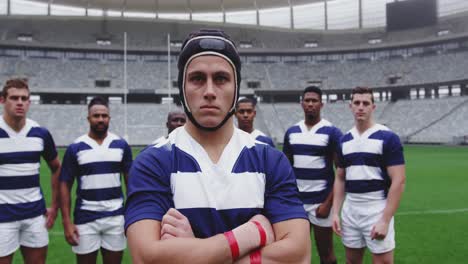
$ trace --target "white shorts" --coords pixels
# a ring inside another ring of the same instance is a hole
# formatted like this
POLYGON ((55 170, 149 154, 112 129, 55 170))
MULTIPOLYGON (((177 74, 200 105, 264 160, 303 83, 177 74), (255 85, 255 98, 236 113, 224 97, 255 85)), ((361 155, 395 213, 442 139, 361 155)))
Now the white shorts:
POLYGON ((314 225, 322 227, 331 227, 332 225, 332 220, 331 213, 329 214, 327 218, 318 218, 316 215, 316 209, 322 204, 304 204, 304 208, 308 215, 309 221, 314 225))
POLYGON ((99 250, 101 247, 110 251, 123 251, 126 247, 126 239, 124 235, 124 218, 123 215, 114 216, 98 219, 94 221, 76 226, 78 230, 79 237, 78 246, 72 246, 72 251, 77 254, 87 254, 99 250))
POLYGON ((41 248, 47 246, 49 241, 48 232, 46 226, 46 219, 44 215, 42 215, 35 217, 22 220, 2 223, 0 223, 0 257, 8 256, 16 251, 21 246, 33 248, 41 248))
POLYGON ((362 248, 367 247, 373 254, 379 254, 389 252, 395 248, 395 240, 394 219, 392 218, 389 224, 387 236, 382 240, 371 239, 371 231, 373 227, 381 218, 386 204, 386 200, 378 201, 354 203, 347 200, 345 200, 341 215, 342 241, 345 246, 349 248, 362 248))

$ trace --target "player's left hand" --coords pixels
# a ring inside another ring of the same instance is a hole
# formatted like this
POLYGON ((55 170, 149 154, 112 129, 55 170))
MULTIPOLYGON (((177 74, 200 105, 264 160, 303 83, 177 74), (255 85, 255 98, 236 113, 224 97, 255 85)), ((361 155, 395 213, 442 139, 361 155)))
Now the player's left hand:
POLYGON ((315 213, 317 218, 327 218, 329 216, 331 207, 325 204, 325 203, 321 203, 317 208, 315 213))
POLYGON ((58 213, 58 209, 53 207, 49 207, 51 208, 47 208, 46 211, 45 215, 46 217, 46 227, 47 229, 51 229, 52 228, 54 224, 58 213))
POLYGON ((381 240, 385 239, 386 236, 388 232, 389 223, 386 222, 382 220, 380 220, 372 227, 371 234, 371 239, 381 240))
POLYGON ((189 220, 181 213, 177 210, 173 208, 170 208, 167 213, 163 216, 161 224, 162 228, 161 229, 161 240, 170 239, 170 238, 179 237, 193 238, 195 237, 192 230, 189 220))

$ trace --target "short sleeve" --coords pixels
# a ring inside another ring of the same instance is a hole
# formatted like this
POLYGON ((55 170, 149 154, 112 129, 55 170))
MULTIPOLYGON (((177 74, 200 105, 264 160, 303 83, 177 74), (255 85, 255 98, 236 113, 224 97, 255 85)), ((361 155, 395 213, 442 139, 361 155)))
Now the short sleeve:
POLYGON ((391 166, 397 165, 401 165, 405 164, 403 152, 403 147, 398 136, 394 133, 391 133, 384 144, 384 154, 383 152, 384 163, 386 167, 391 166))
POLYGON ((125 172, 123 173, 128 173, 132 164, 133 159, 132 155, 132 151, 130 147, 127 142, 123 141, 125 142, 123 152, 123 157, 121 165, 121 171, 125 172))
POLYGON ((292 167, 284 154, 274 149, 268 148, 265 165, 267 174, 266 177, 266 182, 264 212, 265 216, 269 219, 271 223, 275 223, 291 219, 300 218, 308 219, 307 218, 303 205, 300 199, 295 176, 292 167))
POLYGON ((51 134, 50 133, 47 129, 43 128, 43 132, 44 148, 42 153, 41 153, 43 158, 47 161, 51 161, 55 159, 56 158, 58 154, 57 153, 56 146, 51 134))
POLYGON ((289 131, 286 131, 285 136, 284 134, 283 147, 283 153, 287 155, 287 156, 292 154, 291 146, 289 140, 289 135, 290 135, 289 131))
POLYGON ((266 137, 267 145, 268 143, 271 147, 275 148, 275 145, 272 139, 268 137, 266 137))
POLYGON ((75 151, 73 149, 73 145, 70 145, 67 149, 63 158, 59 180, 63 182, 73 182, 75 178, 75 177, 79 170, 75 151))
POLYGON ((151 219, 161 221, 165 213, 172 207, 174 207, 170 182, 170 172, 169 168, 171 163, 170 157, 170 153, 151 147, 140 153, 133 163, 129 173, 128 182, 128 192, 125 213, 125 230, 132 224, 138 221, 146 219, 151 219))
POLYGON ((346 163, 344 157, 342 147, 342 143, 341 138, 338 143, 336 148, 337 160, 337 167, 341 168, 345 168, 346 167, 346 163))
POLYGON ((340 140, 343 135, 340 129, 334 127, 332 132, 330 136, 330 145, 331 149, 335 152, 338 152, 339 150, 339 146, 340 140))

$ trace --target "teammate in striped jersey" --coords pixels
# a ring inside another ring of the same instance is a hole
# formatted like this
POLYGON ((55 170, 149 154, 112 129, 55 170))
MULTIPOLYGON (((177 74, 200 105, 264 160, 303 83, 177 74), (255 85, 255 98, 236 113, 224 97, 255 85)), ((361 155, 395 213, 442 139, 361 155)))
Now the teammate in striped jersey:
POLYGON ((260 130, 254 128, 254 119, 256 116, 256 100, 249 98, 242 98, 237 101, 236 107, 236 111, 235 115, 237 119, 238 128, 250 134, 255 139, 259 141, 269 145, 275 147, 272 139, 267 136, 260 130))
POLYGON ((14 252, 21 247, 24 263, 45 263, 47 253, 48 237, 47 229, 52 227, 56 218, 59 205, 58 196, 58 178, 60 170, 60 163, 52 136, 49 131, 26 117, 30 104, 30 91, 27 83, 20 79, 12 79, 7 81, 2 91, 0 101, 4 106, 3 116, 0 120, 0 263, 12 263, 14 252), (40 159, 42 155, 51 171, 52 198, 50 208, 46 208, 45 201, 40 186, 40 159))
POLYGON ((339 140, 342 135, 341 131, 326 120, 321 118, 321 110, 323 106, 322 99, 322 92, 319 87, 309 86, 303 92, 302 101, 301 105, 304 112, 304 120, 289 128, 285 133, 283 151, 291 162, 297 179, 297 183, 303 203, 313 229, 316 243, 321 263, 336 263, 336 259, 333 247, 333 232, 331 226, 331 216, 330 212, 332 204, 334 175, 333 164, 336 159, 336 154, 339 140))
POLYGON ((132 162, 132 153, 127 141, 107 131, 110 120, 108 104, 103 98, 95 97, 89 102, 88 111, 89 132, 75 140, 67 149, 63 159, 63 164, 60 176, 61 206, 65 236, 68 243, 72 245, 72 250, 77 256, 77 263, 96 263, 98 251, 101 250, 104 263, 120 263, 126 244, 123 227, 124 223, 123 210, 123 195, 121 185, 121 172, 127 183, 127 174, 132 162), (73 224, 70 217, 70 191, 75 179, 77 180, 76 203, 73 224))
POLYGON ((188 119, 187 123, 173 131, 166 142, 146 149, 136 159, 129 174, 128 197, 126 208, 126 232, 133 261, 137 263, 261 263, 310 263, 310 243, 309 228, 290 164, 281 152, 265 144, 257 144, 250 135, 234 127, 233 116, 239 92, 241 66, 239 55, 233 43, 224 32, 215 30, 201 30, 190 35, 183 45, 178 62, 180 96, 188 119))
POLYGON ((405 184, 405 164, 403 154, 403 149, 398 136, 383 125, 377 124, 373 121, 373 114, 375 107, 372 90, 365 87, 357 87, 352 92, 350 107, 354 116, 355 126, 343 136, 340 142, 339 161, 334 188, 333 216, 333 229, 341 237, 346 250, 347 263, 362 263, 364 251, 366 247, 371 251, 373 263, 393 263, 393 253, 395 246, 393 217, 398 207, 405 184), (342 205, 341 220, 339 214, 342 205))

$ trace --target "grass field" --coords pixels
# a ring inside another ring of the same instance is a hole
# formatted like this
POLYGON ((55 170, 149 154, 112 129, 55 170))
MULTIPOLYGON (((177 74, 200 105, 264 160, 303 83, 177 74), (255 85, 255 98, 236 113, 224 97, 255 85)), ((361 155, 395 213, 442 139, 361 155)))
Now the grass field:
MULTIPOLYGON (((404 196, 396 217, 395 222, 397 247, 395 255, 395 263, 425 263, 443 264, 458 263, 468 263, 468 247, 465 241, 468 236, 468 147, 420 146, 405 146, 407 182, 404 196)), ((50 234, 50 241, 47 263, 73 263, 75 258, 70 247, 65 241, 60 216, 50 234)), ((43 190, 48 202, 50 196, 49 171, 42 165, 41 172, 43 190)), ((336 236, 335 243, 335 249, 338 259, 338 263, 344 263, 344 251, 340 240, 336 236)), ((312 263, 319 263, 314 244, 312 263)), ((124 263, 131 263, 131 259, 127 250, 124 256, 124 263)), ((22 258, 17 251, 14 263, 23 263, 22 258)), ((370 256, 366 254, 365 263, 370 263, 370 256)), ((59 154, 63 156, 63 149, 59 154)))

